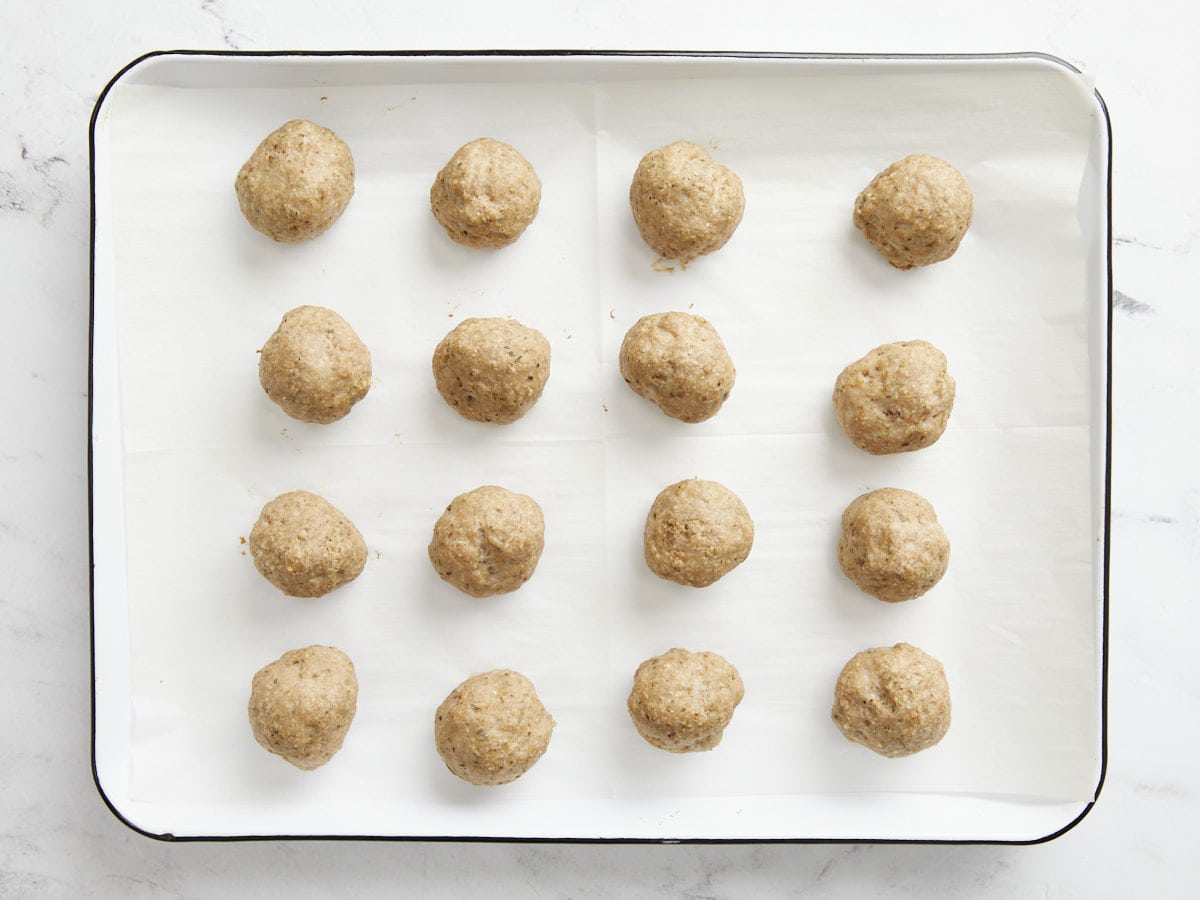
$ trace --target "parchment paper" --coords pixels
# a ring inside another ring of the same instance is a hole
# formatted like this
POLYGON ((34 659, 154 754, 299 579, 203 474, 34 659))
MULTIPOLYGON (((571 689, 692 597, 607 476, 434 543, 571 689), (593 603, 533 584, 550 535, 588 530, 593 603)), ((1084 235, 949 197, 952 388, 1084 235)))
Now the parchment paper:
POLYGON ((795 77, 664 78, 207 90, 125 85, 113 100, 109 127, 125 458, 134 724, 130 778, 135 799, 168 804, 436 804, 452 817, 504 802, 890 791, 1021 795, 1044 800, 1084 800, 1097 784, 1097 680, 1084 248, 1075 209, 1091 133, 1085 86, 1062 70, 957 69, 898 64, 891 72, 815 69, 795 77), (358 190, 342 220, 320 239, 296 247, 271 243, 242 220, 232 189, 235 172, 265 134, 289 118, 309 117, 338 131, 355 153, 358 190), (926 338, 946 351, 959 393, 945 438, 921 452, 870 458, 839 432, 829 399, 837 372, 880 342, 926 338), (682 137, 704 144, 744 179, 746 218, 728 246, 682 271, 660 272, 628 215, 628 182, 643 152, 682 137), (905 640, 943 660, 952 690, 955 721, 941 746, 906 760, 886 760, 844 740, 828 718, 837 671, 857 650, 905 640), (558 723, 549 752, 525 778, 497 791, 475 790, 446 773, 432 745, 432 710, 463 677, 498 666, 528 674, 558 723), (359 710, 341 754, 317 773, 300 773, 255 745, 244 712, 252 674, 288 648, 332 643, 353 657, 360 681, 359 710), (975 222, 954 259, 911 273, 892 270, 850 225, 853 198, 879 169, 916 150, 943 156, 961 169, 975 192, 975 222), (373 352, 375 379, 369 396, 343 421, 323 428, 289 420, 258 387, 256 352, 287 309, 306 303, 326 304, 346 317, 373 352), (424 555, 434 520, 453 495, 489 482, 534 495, 547 515, 546 550, 534 578, 516 594, 474 601, 439 581, 424 555), (429 369, 434 344, 465 316, 512 316, 545 332, 554 349, 550 383, 534 411, 506 429, 463 421, 439 399, 429 369), (839 513, 862 491, 903 486, 931 499, 953 544, 949 573, 931 593, 907 604, 885 605, 859 592, 837 569, 839 513), (711 319, 738 366, 736 389, 717 418, 693 427, 670 420, 623 385, 615 364, 621 337, 641 314, 686 308, 711 319), (674 646, 719 651, 741 670, 747 695, 717 751, 680 757, 654 750, 635 733, 623 705, 638 662, 674 646), (295 487, 319 492, 349 515, 366 537, 371 558, 358 581, 320 600, 287 599, 257 574, 242 542, 266 500, 295 487), (643 517, 660 488, 690 475, 720 480, 744 498, 757 526, 750 560, 702 592, 656 580, 640 559, 643 517), (462 143, 484 134, 513 144, 536 166, 545 187, 538 219, 513 247, 475 252, 448 241, 427 209, 434 173, 462 143))

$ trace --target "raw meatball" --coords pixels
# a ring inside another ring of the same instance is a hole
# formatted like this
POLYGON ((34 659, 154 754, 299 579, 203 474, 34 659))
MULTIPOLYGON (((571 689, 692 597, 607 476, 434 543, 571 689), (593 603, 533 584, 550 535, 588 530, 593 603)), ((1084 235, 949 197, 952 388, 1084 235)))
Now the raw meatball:
POLYGON ((845 368, 837 378, 833 395, 835 413, 844 432, 857 447, 875 455, 919 450, 936 442, 943 434, 955 400, 955 380, 948 374, 946 356, 930 343, 919 340, 882 345, 845 368))
POLYGON ((719 744, 736 708, 744 697, 744 685, 736 668, 718 654, 705 651, 695 653, 675 647, 664 654, 644 661, 636 671, 627 704, 630 715, 640 735, 653 746, 675 753, 711 750, 719 744))
POLYGON ((488 138, 480 138, 461 147, 437 175, 430 192, 432 213, 453 241, 471 247, 501 248, 516 241, 537 215, 541 194, 541 183, 531 164, 513 146, 488 138))
POLYGON ((484 486, 454 498, 435 525, 428 551, 430 560, 441 578, 469 595, 479 598, 515 591, 531 578, 539 561, 544 545, 544 518, 540 505, 530 497, 496 486, 484 486))
POLYGON ((539 399, 549 378, 551 350, 549 342, 541 332, 512 320, 499 318, 470 318, 463 321, 440 342, 434 352, 432 364, 436 386, 443 399, 464 417, 476 421, 508 424, 522 417, 539 399))
POLYGON ((856 199, 853 222, 893 267, 905 269, 932 264, 947 259, 955 253, 973 218, 973 195, 965 180, 956 168, 944 160, 925 154, 914 154, 890 166, 875 177, 856 199))
POLYGON ((842 534, 838 549, 839 563, 844 573, 864 592, 887 602, 904 601, 919 597, 939 582, 948 567, 950 545, 931 504, 921 496, 909 491, 893 488, 884 488, 859 496, 845 510, 842 517, 842 534))
POLYGON ((712 584, 743 562, 749 555, 754 540, 754 526, 748 511, 738 496, 718 482, 690 478, 665 488, 656 498, 647 517, 644 532, 644 554, 647 565, 659 577, 687 586, 704 587, 712 584))
POLYGON ((687 141, 678 141, 647 153, 640 162, 630 187, 630 202, 635 222, 644 241, 663 258, 681 260, 685 265, 697 257, 717 251, 731 238, 743 216, 745 199, 741 180, 733 171, 713 160, 703 147, 687 141))
POLYGON ((844 667, 836 683, 832 719, 848 740, 859 743, 881 755, 893 758, 907 756, 936 745, 947 732, 952 717, 948 684, 942 664, 918 648, 906 643, 899 643, 892 647, 873 648, 856 654, 844 667))
POLYGON ((317 306, 301 306, 285 314, 278 328, 261 348, 259 362, 259 380, 267 395, 292 418, 311 423, 326 424, 343 418, 369 391, 372 373, 370 352, 348 323, 332 310, 317 306))
POLYGON ((341 748, 356 712, 358 686, 354 666, 346 654, 334 647, 310 646, 288 652, 256 673, 253 678, 248 713, 253 734, 259 744, 302 770, 313 770, 327 763, 341 748))
POLYGON ((628 331, 622 343, 619 356, 620 370, 624 379, 636 393, 658 405, 666 415, 690 423, 702 422, 715 415, 729 395, 735 380, 734 365, 718 333, 710 323, 698 316, 681 312, 668 312, 643 317, 628 331))
POLYGON ((241 168, 236 178, 235 188, 242 213, 256 230, 280 242, 298 242, 313 238, 324 232, 342 215, 354 192, 355 167, 349 147, 333 131, 307 120, 291 120, 267 136, 241 168))
POLYGON ((249 547, 255 566, 264 577, 287 595, 295 597, 320 597, 358 577, 365 565, 367 550, 363 536, 344 514, 323 498, 307 491, 297 490, 279 496, 265 505, 250 534, 249 547))
POLYGON ((495 670, 472 676, 457 686, 438 708, 435 715, 434 730, 437 751, 449 770, 458 777, 475 785, 500 785, 514 781, 529 770, 545 753, 556 723, 539 698, 532 683, 522 674, 509 670, 495 670))
POLYGON ((893 604, 901 600, 911 600, 923 594, 941 580, 950 561, 950 543, 929 500, 911 491, 902 491, 897 487, 883 487, 855 499, 841 515, 841 540, 838 545, 838 561, 847 577, 866 593, 893 604))

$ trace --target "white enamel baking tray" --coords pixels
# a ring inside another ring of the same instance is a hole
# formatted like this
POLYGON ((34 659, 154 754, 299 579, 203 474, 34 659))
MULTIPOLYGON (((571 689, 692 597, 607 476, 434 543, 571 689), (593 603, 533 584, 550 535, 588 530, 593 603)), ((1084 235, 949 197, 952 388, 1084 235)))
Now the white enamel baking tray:
POLYGON ((932 56, 562 52, 446 53, 155 53, 131 63, 104 89, 91 123, 93 192, 91 459, 94 774, 102 797, 129 826, 158 838, 344 837, 517 840, 1038 842, 1070 829, 1095 803, 1105 769, 1110 331, 1109 123, 1100 97, 1080 72, 1047 55, 932 56), (828 400, 838 370, 879 343, 922 337, 945 349, 960 390, 948 432, 934 448, 898 457, 867 457, 839 434, 828 400), (357 159, 357 192, 341 222, 308 245, 278 246, 249 229, 237 211, 232 176, 264 134, 296 116, 327 123, 348 141, 357 159), (907 760, 885 760, 843 740, 827 717, 834 677, 857 649, 905 640, 923 647, 946 663, 956 718, 941 745, 907 760), (681 137, 705 144, 746 183, 747 216, 728 246, 682 271, 664 271, 636 235, 627 208, 628 181, 641 153, 681 137), (558 723, 548 754, 513 786, 475 790, 448 775, 432 747, 432 709, 467 674, 503 665, 529 674, 558 723), (356 660, 360 708, 342 753, 316 773, 298 772, 256 746, 244 719, 251 674, 288 648, 316 642, 339 645, 356 660), (436 579, 423 554, 434 518, 453 494, 493 481, 536 495, 548 515, 547 549, 535 578, 513 596, 472 603, 436 579), (534 412, 504 431, 461 421, 438 400, 427 368, 434 344, 468 315, 512 315, 543 330, 554 348, 552 379, 534 412), (890 269, 850 226, 852 199, 879 168, 917 150, 951 159, 975 190, 975 221, 957 256, 911 273, 890 269), (322 429, 288 420, 258 389, 255 352, 286 310, 306 302, 338 308, 373 350, 373 391, 345 421, 322 429), (925 597, 896 607, 865 598, 838 572, 834 551, 841 508, 860 492, 886 485, 909 487, 933 500, 954 547, 949 575, 925 597), (717 324, 738 366, 738 384, 720 416, 698 427, 668 420, 622 385, 614 360, 622 334, 641 314, 690 307, 717 324), (324 493, 357 522, 372 552, 362 578, 319 602, 287 600, 257 576, 241 542, 265 500, 298 486, 324 493), (639 560, 640 523, 658 488, 694 474, 723 481, 744 497, 758 526, 754 551, 744 566, 702 593, 657 581, 639 560), (623 704, 636 663, 676 645, 720 651, 741 669, 747 696, 716 751, 679 757, 651 749, 631 729, 623 704), (545 184, 540 216, 516 245, 493 254, 450 244, 428 214, 428 184, 456 146, 484 134, 510 142, 531 159, 545 184))

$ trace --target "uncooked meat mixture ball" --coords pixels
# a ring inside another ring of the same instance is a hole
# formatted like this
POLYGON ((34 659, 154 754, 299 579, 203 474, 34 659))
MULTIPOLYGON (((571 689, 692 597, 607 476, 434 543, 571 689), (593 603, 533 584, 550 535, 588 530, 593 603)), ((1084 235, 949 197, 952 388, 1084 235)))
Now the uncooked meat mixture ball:
POLYGON ((454 498, 435 525, 428 553, 431 562, 441 578, 471 596, 479 598, 515 591, 533 576, 544 546, 544 518, 540 505, 530 497, 496 486, 483 486, 454 498))
POLYGON ((348 656, 336 648, 316 645, 289 651, 254 675, 248 709, 248 715, 254 737, 261 746, 303 770, 313 770, 327 763, 341 748, 356 712, 358 685, 354 667, 348 656))
POLYGON ((886 602, 906 601, 920 596, 936 585, 948 567, 950 544, 931 504, 917 493, 895 488, 882 488, 857 497, 845 510, 842 517, 842 533, 838 549, 839 563, 844 573, 864 592, 886 602))
POLYGON ((620 348, 619 363, 622 377, 636 393, 658 405, 667 416, 689 423, 703 422, 715 415, 729 395, 736 375, 733 363, 716 329, 700 316, 682 312, 667 312, 642 317, 627 333, 620 348))
POLYGON ((639 733, 650 745, 675 753, 711 750, 719 744, 736 708, 744 697, 744 685, 736 668, 718 654, 705 651, 695 653, 675 647, 661 655, 645 660, 636 671, 627 704, 630 715, 639 733))
POLYGON ((727 167, 713 160, 703 147, 687 141, 678 141, 646 154, 639 163, 630 187, 630 202, 635 222, 644 241, 663 258, 679 260, 686 264, 699 256, 711 253, 725 245, 741 222, 746 203, 741 179, 727 167))
POLYGON ((646 520, 644 532, 644 557, 649 568, 660 577, 686 586, 701 587, 711 585, 744 561, 749 555, 754 540, 754 525, 746 506, 736 494, 717 482, 690 478, 665 488, 655 499, 646 520))
POLYGON ((881 345, 845 368, 836 379, 833 400, 836 416, 844 432, 857 447, 876 455, 918 450, 936 443, 945 430, 955 400, 955 381, 948 373, 946 356, 929 342, 919 340, 881 345))
POLYGON ((932 264, 946 259, 954 254, 972 221, 973 213, 973 195, 964 178, 956 168, 944 160, 922 153, 909 156, 880 172, 856 198, 853 222, 893 267, 905 269, 932 264))
POLYGON ((501 248, 516 241, 536 216, 541 198, 541 183, 532 165, 515 149, 507 144, 488 138, 480 138, 461 147, 437 175, 430 192, 432 213, 453 241, 471 247, 501 248))
POLYGON ((307 491, 297 490, 279 496, 265 505, 250 534, 249 547, 255 566, 264 577, 287 595, 295 597, 320 597, 358 577, 365 565, 367 550, 362 534, 343 513, 323 498, 307 491))
POLYGON ((520 673, 509 670, 495 670, 472 676, 457 686, 437 709, 434 723, 435 747, 448 769, 459 778, 476 785, 501 785, 514 781, 529 770, 542 756, 548 747, 555 722, 540 700, 532 683, 520 673))
POLYGON ((372 375, 371 354, 351 326, 334 311, 320 306, 301 306, 286 313, 277 329, 262 347, 259 360, 259 380, 267 395, 290 416, 304 422, 327 424, 342 418, 369 392, 372 375))
POLYGON ((550 344, 541 332, 513 320, 500 318, 470 318, 463 321, 439 343, 433 355, 432 366, 437 389, 445 401, 465 418, 476 421, 508 424, 524 416, 540 397, 549 378, 551 353, 550 344))
POLYGON ((858 743, 883 756, 892 758, 908 756, 933 746, 944 737, 951 723, 951 706, 948 683, 942 664, 918 648, 906 643, 870 649, 857 653, 844 667, 836 683, 832 719, 848 740, 858 743))
POLYGON ((291 120, 267 136, 241 168, 236 178, 235 187, 240 207, 246 219, 257 230, 279 242, 299 242, 319 236, 342 215, 354 192, 355 167, 349 146, 331 130, 307 120, 291 120))

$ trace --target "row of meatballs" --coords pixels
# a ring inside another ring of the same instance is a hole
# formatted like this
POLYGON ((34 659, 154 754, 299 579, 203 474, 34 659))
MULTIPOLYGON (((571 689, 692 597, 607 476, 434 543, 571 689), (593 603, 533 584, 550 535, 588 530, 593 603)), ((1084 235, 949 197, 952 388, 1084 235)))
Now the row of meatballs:
MULTIPOLYGON (((449 771, 470 784, 494 786, 510 783, 526 773, 547 751, 556 723, 527 676, 503 669, 476 674, 456 686, 436 709, 433 725, 434 745, 449 771)), ((907 756, 939 743, 950 725, 949 691, 941 664, 915 646, 902 643, 861 651, 845 664, 835 684, 832 720, 846 737, 888 758, 907 756)), ((338 648, 315 645, 287 652, 254 675, 248 709, 252 731, 260 746, 308 772, 328 763, 342 747, 357 710, 358 682, 351 658, 338 648)), ((648 744, 675 754, 711 750, 718 745, 746 691, 738 669, 717 653, 673 648, 638 665, 625 706, 637 731, 648 744)))
MULTIPOLYGON (((534 498, 492 484, 456 496, 435 523, 427 557, 440 578, 464 593, 479 599, 514 592, 532 578, 545 546, 545 521, 542 509, 534 498)), ((948 568, 950 544, 932 505, 917 493, 897 488, 880 488, 857 497, 842 513, 838 557, 841 570, 864 592, 888 603, 902 602, 922 596, 939 582, 948 568)), ((705 588, 718 581, 749 558, 756 530, 747 507, 735 493, 718 482, 692 477, 663 488, 650 506, 643 529, 643 554, 646 565, 656 576, 688 587, 705 588)), ((365 566, 368 551, 361 531, 327 499, 302 489, 282 494, 265 504, 249 535, 249 552, 258 571, 274 586, 291 597, 320 597, 358 578, 365 566)))
MULTIPOLYGON (((235 190, 244 217, 258 231, 280 242, 299 242, 319 236, 339 219, 354 195, 355 171, 351 148, 332 130, 307 120, 291 120, 264 138, 236 175, 235 190)), ((681 140, 648 152, 640 161, 630 185, 629 200, 634 221, 645 243, 663 259, 677 259, 684 265, 727 244, 742 220, 746 202, 742 180, 699 145, 681 140)), ((960 172, 947 161, 919 152, 886 167, 860 192, 854 204, 853 223, 890 264, 903 270, 946 260, 955 253, 973 218, 973 194, 960 172)), ((437 174, 430 190, 431 211, 450 239, 469 247, 500 249, 517 241, 537 215, 543 186, 533 166, 517 149, 486 136, 462 145, 437 174)))
MULTIPOLYGON (((955 384, 942 351, 924 340, 883 344, 844 368, 835 381, 833 403, 838 422, 853 444, 875 455, 917 450, 934 444, 945 431, 954 403, 955 384)), ((371 388, 372 355, 352 327, 334 311, 320 306, 302 306, 287 312, 259 352, 259 382, 268 396, 289 416, 308 423, 327 424, 343 419, 371 388)), ((539 330, 505 318, 466 318, 439 342, 432 356, 432 372, 437 390, 447 404, 466 419, 502 425, 522 418, 539 401, 551 375, 551 347, 539 330)), ((686 423, 701 423, 715 416, 732 393, 737 371, 720 335, 709 321, 691 313, 674 311, 643 316, 626 332, 619 351, 619 372, 634 392, 657 405, 665 415, 686 423)))

